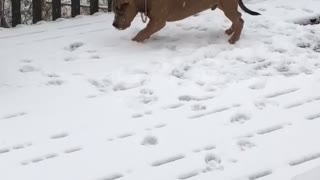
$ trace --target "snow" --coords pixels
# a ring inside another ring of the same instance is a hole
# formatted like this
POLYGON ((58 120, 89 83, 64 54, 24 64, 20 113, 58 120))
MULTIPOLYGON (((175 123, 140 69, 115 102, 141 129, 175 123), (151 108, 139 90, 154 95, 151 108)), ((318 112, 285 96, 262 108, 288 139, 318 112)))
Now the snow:
MULTIPOLYGON (((245 3, 251 9, 260 11, 264 16, 256 17, 244 14, 245 26, 241 39, 236 45, 229 45, 224 30, 230 26, 229 22, 219 10, 205 12, 182 21, 171 23, 145 43, 139 44, 129 40, 144 26, 138 16, 130 29, 119 32, 112 27, 113 14, 100 14, 93 16, 79 16, 74 19, 60 19, 56 22, 41 22, 36 25, 19 27, 12 29, 0 29, 0 179, 9 180, 115 180, 142 180, 146 179, 161 180, 189 179, 194 180, 297 180, 310 171, 316 178, 320 161, 320 109, 320 30, 319 25, 303 26, 296 24, 296 19, 317 16, 320 0, 267 1, 251 0, 245 3)), ((302 180, 313 180, 306 175, 302 180)))
POLYGON ((293 180, 315 180, 320 179, 320 168, 318 167, 319 168, 315 168, 310 171, 307 172, 294 178, 293 180))

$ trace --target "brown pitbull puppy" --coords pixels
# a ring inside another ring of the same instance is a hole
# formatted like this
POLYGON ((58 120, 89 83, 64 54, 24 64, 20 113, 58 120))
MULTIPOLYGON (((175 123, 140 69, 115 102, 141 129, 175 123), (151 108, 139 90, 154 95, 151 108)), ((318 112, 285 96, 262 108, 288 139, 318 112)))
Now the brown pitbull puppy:
POLYGON ((227 35, 231 35, 229 43, 233 44, 240 39, 241 32, 243 28, 244 21, 241 17, 241 14, 238 10, 238 5, 246 12, 252 15, 261 15, 258 13, 250 10, 244 6, 242 0, 113 0, 113 8, 115 15, 113 26, 120 30, 123 30, 130 27, 131 23, 135 17, 139 12, 144 14, 150 19, 147 25, 147 27, 142 30, 132 39, 133 41, 142 42, 161 29, 166 25, 166 22, 169 22, 181 20, 198 13, 210 9, 214 10, 217 7, 223 11, 226 16, 232 23, 231 27, 225 31, 227 35))

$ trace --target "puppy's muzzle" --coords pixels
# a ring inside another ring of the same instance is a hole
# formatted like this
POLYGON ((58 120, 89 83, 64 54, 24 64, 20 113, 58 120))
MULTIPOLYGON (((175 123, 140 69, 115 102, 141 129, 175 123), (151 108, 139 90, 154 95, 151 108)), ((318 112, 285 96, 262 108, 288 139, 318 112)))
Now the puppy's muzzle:
POLYGON ((127 28, 129 26, 124 26, 117 24, 119 23, 113 22, 113 26, 117 29, 119 30, 123 30, 127 28))
POLYGON ((119 29, 119 25, 115 22, 114 21, 112 25, 116 28, 119 29))

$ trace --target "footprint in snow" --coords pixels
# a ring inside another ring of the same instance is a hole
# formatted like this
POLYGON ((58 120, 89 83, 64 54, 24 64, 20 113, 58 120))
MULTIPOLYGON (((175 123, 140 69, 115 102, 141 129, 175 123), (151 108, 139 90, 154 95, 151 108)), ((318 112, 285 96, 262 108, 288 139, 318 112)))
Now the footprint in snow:
POLYGON ((279 131, 277 130, 282 130, 286 126, 288 125, 289 126, 292 124, 290 123, 285 123, 287 124, 282 124, 274 125, 261 129, 257 131, 257 134, 262 135, 268 134, 274 132, 279 131))
POLYGON ((156 167, 162 166, 165 165, 176 162, 177 161, 181 160, 185 158, 185 155, 181 154, 177 154, 177 155, 172 156, 160 159, 161 160, 154 161, 151 165, 151 166, 156 167))
POLYGON ((2 154, 10 152, 10 149, 8 148, 3 148, 5 149, 0 149, 0 154, 2 154))
POLYGON ((259 8, 256 10, 263 12, 267 11, 267 9, 265 8, 259 8))
POLYGON ((214 145, 208 145, 204 147, 203 150, 208 151, 215 149, 217 147, 214 145))
POLYGON ((309 13, 314 13, 314 11, 310 9, 304 8, 302 10, 309 13))
POLYGON ((301 157, 291 161, 289 163, 290 166, 295 166, 300 165, 307 162, 315 160, 320 158, 320 152, 316 153, 310 154, 307 154, 301 157))
POLYGON ((18 70, 22 73, 26 73, 35 72, 39 71, 39 69, 33 66, 29 65, 24 65, 26 66, 23 66, 18 70))
POLYGON ((27 113, 25 112, 19 112, 17 113, 10 114, 3 116, 5 117, 0 118, 1 119, 10 119, 22 116, 27 115, 27 113))
POLYGON ((54 134, 51 136, 50 135, 50 139, 55 139, 53 140, 57 139, 60 139, 68 137, 70 135, 66 132, 60 132, 62 133, 54 134))
POLYGON ((133 83, 119 83, 114 85, 113 90, 114 91, 124 91, 136 88, 142 86, 144 83, 144 81, 139 81, 141 82, 133 83))
POLYGON ((153 127, 157 129, 165 127, 168 125, 164 123, 160 123, 162 124, 158 124, 153 127))
POLYGON ((59 78, 61 76, 55 73, 49 73, 45 75, 50 78, 59 78))
POLYGON ((274 51, 273 52, 279 53, 282 54, 288 52, 288 50, 286 49, 280 48, 276 48, 272 50, 274 51))
POLYGON ((256 107, 261 110, 262 110, 268 107, 269 106, 279 106, 279 103, 275 101, 269 100, 258 100, 254 102, 255 107, 256 107))
MULTIPOLYGON (((32 146, 32 143, 28 142, 25 143, 19 144, 17 144, 12 146, 11 149, 12 151, 19 150, 32 146)), ((1 149, 0 151, 1 153, 1 149)))
POLYGON ((82 150, 82 148, 80 147, 72 147, 74 148, 69 148, 63 151, 64 153, 68 154, 77 152, 82 150))
POLYGON ((233 115, 230 120, 231 123, 237 123, 242 124, 251 119, 249 115, 244 113, 238 113, 234 115, 233 115))
POLYGON ((141 89, 140 92, 141 94, 146 95, 153 95, 154 93, 154 91, 150 89, 144 88, 145 89, 141 89))
POLYGON ((46 85, 51 86, 60 86, 64 84, 64 81, 60 80, 51 80, 47 82, 46 85))
POLYGON ((90 53, 96 53, 98 51, 94 50, 88 50, 85 52, 90 53))
POLYGON ((261 80, 257 81, 250 85, 249 88, 253 90, 260 90, 265 88, 266 86, 266 81, 264 80, 261 80))
POLYGON ((165 48, 169 49, 167 50, 176 51, 177 50, 177 46, 175 45, 166 45, 165 48))
POLYGON ((302 48, 310 48, 312 45, 310 43, 306 42, 299 42, 298 44, 297 42, 297 47, 302 48))
POLYGON ((43 156, 33 158, 29 160, 22 161, 20 164, 24 166, 28 165, 32 163, 35 164, 33 163, 37 163, 48 160, 58 157, 58 154, 54 153, 50 153, 48 154, 47 154, 43 156))
POLYGON ((219 170, 223 170, 224 168, 223 164, 222 166, 222 162, 221 158, 216 155, 212 154, 207 154, 205 157, 205 162, 207 166, 206 170, 208 171, 219 170))
POLYGON ((145 146, 153 146, 158 144, 158 138, 154 136, 149 135, 145 137, 144 138, 141 144, 145 146))
POLYGON ((70 46, 65 47, 65 49, 71 51, 71 52, 76 50, 85 45, 84 44, 83 42, 75 42, 69 45, 70 46))
POLYGON ((108 138, 107 141, 111 142, 115 140, 114 138, 108 138))
POLYGON ((144 116, 143 114, 134 114, 130 117, 137 119, 135 118, 140 118, 144 116))
POLYGON ((99 55, 95 54, 96 55, 92 55, 91 54, 90 59, 101 59, 101 57, 99 55))
POLYGON ((216 149, 216 146, 211 144, 209 145, 207 145, 201 148, 194 149, 193 152, 195 153, 199 153, 203 151, 210 151, 216 149))
POLYGON ((237 144, 241 151, 245 151, 254 147, 256 147, 254 146, 256 145, 251 142, 247 140, 239 140, 237 144))
POLYGON ((181 107, 185 105, 182 103, 175 103, 177 104, 173 104, 165 106, 162 108, 167 110, 170 109, 176 109, 181 107))
POLYGON ((90 99, 97 98, 99 96, 96 94, 90 94, 92 95, 87 95, 86 98, 90 99))
POLYGON ((28 142, 26 143, 13 145, 12 147, 4 148, 0 149, 0 155, 3 154, 8 153, 13 151, 17 151, 28 147, 32 146, 32 143, 28 142))
POLYGON ((231 163, 237 163, 239 161, 237 159, 233 158, 229 158, 227 161, 231 163))
POLYGON ((262 70, 265 70, 271 67, 273 64, 272 62, 264 62, 260 63, 256 66, 253 68, 256 70, 260 70, 258 71, 262 70))
POLYGON ((24 63, 30 63, 34 61, 31 59, 22 59, 21 62, 24 63))
POLYGON ((52 153, 50 154, 45 155, 46 160, 47 159, 51 159, 59 156, 57 155, 59 154, 52 153))
POLYGON ((123 133, 125 134, 121 134, 116 137, 119 139, 123 139, 131 137, 135 135, 134 133, 123 133))
POLYGON ((171 75, 179 79, 184 79, 185 72, 186 74, 191 68, 191 66, 189 65, 185 65, 179 68, 174 68, 171 73, 171 75))
POLYGON ((250 180, 255 180, 268 176, 272 174, 272 170, 268 170, 270 169, 262 171, 261 171, 253 173, 247 176, 249 177, 246 177, 250 180))
POLYGON ((315 52, 320 53, 320 44, 319 44, 315 46, 314 45, 313 49, 315 52))
POLYGON ((44 160, 44 158, 41 157, 32 159, 31 160, 32 163, 36 163, 40 162, 44 160))
POLYGON ((114 174, 109 175, 105 177, 98 179, 99 180, 114 180, 119 179, 123 177, 123 174, 118 173, 114 173, 114 174))
POLYGON ((18 144, 16 145, 15 145, 11 148, 15 150, 17 150, 22 149, 26 146, 22 144, 18 144))
POLYGON ((65 57, 64 60, 65 61, 67 62, 76 60, 78 58, 74 57, 65 57))
POLYGON ((206 110, 206 106, 204 105, 199 104, 195 104, 191 106, 191 110, 194 111, 201 111, 206 110))
POLYGON ((289 6, 285 6, 283 5, 281 6, 276 6, 276 8, 281 8, 287 10, 297 10, 294 8, 289 6))
POLYGON ((111 89, 112 81, 108 79, 103 79, 100 81, 101 80, 90 79, 87 81, 99 91, 101 92, 105 92, 110 89, 111 89))
POLYGON ((157 101, 158 99, 158 98, 155 94, 154 96, 154 92, 153 90, 144 88, 145 89, 141 89, 140 91, 140 95, 138 97, 138 101, 144 104, 149 104, 157 101))
POLYGON ((191 178, 199 175, 200 174, 198 170, 193 170, 195 171, 190 171, 186 173, 182 174, 178 176, 178 179, 183 180, 191 178))
POLYGON ((204 101, 209 100, 215 98, 212 96, 208 96, 196 97, 188 95, 181 95, 183 96, 179 96, 178 99, 180 101, 190 102, 191 101, 204 101))

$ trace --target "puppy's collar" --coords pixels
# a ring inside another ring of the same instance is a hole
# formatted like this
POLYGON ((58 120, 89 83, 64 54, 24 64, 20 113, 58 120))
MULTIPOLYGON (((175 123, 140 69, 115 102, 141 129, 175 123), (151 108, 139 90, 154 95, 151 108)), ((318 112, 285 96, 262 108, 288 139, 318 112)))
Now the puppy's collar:
POLYGON ((148 13, 148 4, 147 0, 144 0, 144 12, 140 12, 142 21, 144 23, 146 23, 148 19, 148 15, 147 17, 148 13))

